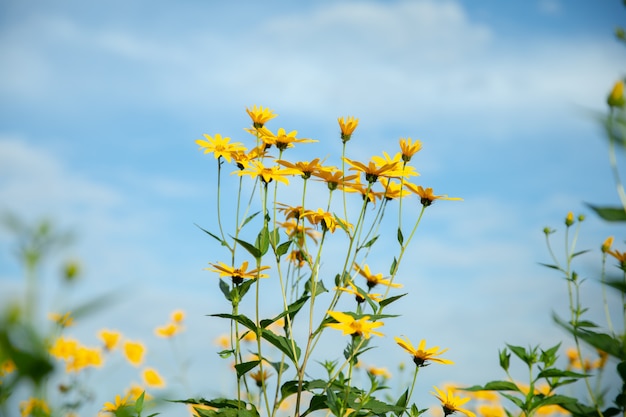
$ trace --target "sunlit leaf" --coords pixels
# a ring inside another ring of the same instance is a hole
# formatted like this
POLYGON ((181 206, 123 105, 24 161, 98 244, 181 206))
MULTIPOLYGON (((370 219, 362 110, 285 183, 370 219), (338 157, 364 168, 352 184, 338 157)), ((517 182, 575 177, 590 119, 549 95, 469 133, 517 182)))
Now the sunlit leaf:
POLYGON ((613 222, 621 222, 626 221, 626 210, 622 207, 603 207, 597 206, 587 203, 586 205, 590 208, 601 218, 606 221, 613 222))
POLYGON ((244 375, 248 372, 256 367, 260 362, 260 360, 255 360, 253 361, 245 362, 234 365, 237 373, 237 377, 239 378, 244 375))

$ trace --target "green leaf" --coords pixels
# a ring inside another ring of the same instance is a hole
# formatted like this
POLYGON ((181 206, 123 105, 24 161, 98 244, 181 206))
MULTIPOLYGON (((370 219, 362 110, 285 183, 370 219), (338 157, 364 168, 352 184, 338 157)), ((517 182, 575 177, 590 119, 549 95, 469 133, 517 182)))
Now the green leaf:
POLYGON ((401 298, 407 295, 409 293, 404 293, 406 294, 403 294, 387 298, 380 301, 379 304, 382 307, 384 307, 401 298))
POLYGON ((549 368, 541 371, 537 376, 537 378, 546 378, 561 377, 582 378, 590 376, 588 375, 574 372, 570 371, 553 368, 549 368))
POLYGON ((390 268, 390 274, 391 276, 395 275, 397 267, 397 260, 394 255, 394 258, 390 268))
POLYGON ((609 280, 602 282, 606 285, 612 288, 619 290, 621 293, 626 294, 626 283, 622 280, 617 279, 615 280, 609 280))
POLYGON ((616 368, 623 382, 624 381, 626 384, 626 361, 623 361, 619 363, 616 368))
MULTIPOLYGON (((281 402, 290 396, 297 393, 299 389, 299 381, 295 380, 291 380, 293 381, 288 381, 283 384, 280 389, 281 395, 281 402)), ((308 390, 308 382, 303 380, 302 385, 302 390, 303 392, 308 390)))
POLYGON ((292 322, 294 317, 311 297, 307 295, 304 295, 294 302, 289 305, 287 309, 271 319, 265 319, 260 321, 261 327, 265 328, 282 318, 289 315, 292 322))
POLYGON ((586 205, 590 208, 601 218, 606 221, 611 222, 621 222, 626 221, 626 210, 622 207, 601 207, 586 203, 586 205))
POLYGON ((553 269, 561 271, 559 270, 561 270, 558 266, 549 264, 542 263, 538 263, 541 265, 545 267, 546 267, 553 269))
POLYGON ((401 246, 403 245, 403 241, 404 241, 403 235, 400 227, 398 227, 397 233, 397 237, 398 241, 401 246))
POLYGON ((276 250, 276 256, 279 258, 285 254, 286 254, 292 242, 293 241, 289 240, 279 245, 276 250))
POLYGON ((236 321, 255 333, 257 332, 257 328, 254 322, 244 315, 234 315, 226 313, 221 313, 217 314, 211 314, 210 316, 230 319, 236 321))
POLYGON ((269 235, 269 240, 271 245, 275 248, 279 245, 280 241, 280 228, 276 228, 270 232, 269 235))
POLYGON ((508 348, 517 356, 524 362, 530 365, 531 359, 531 355, 523 347, 511 345, 507 344, 508 348))
POLYGON ((548 405, 557 405, 574 404, 578 401, 574 398, 562 395, 553 395, 544 398, 534 404, 533 403, 533 408, 537 408, 542 407, 548 405))
POLYGON ((255 246, 245 241, 233 237, 234 240, 245 248, 255 259, 260 260, 262 256, 262 254, 260 250, 255 246))
POLYGON ((622 343, 620 339, 603 333, 597 333, 587 329, 581 328, 574 329, 569 323, 564 321, 554 314, 553 315, 553 320, 560 326, 573 335, 577 336, 593 347, 601 350, 623 361, 626 360, 626 353, 622 347, 622 343))
POLYGON ((227 301, 232 301, 231 293, 231 289, 229 285, 223 280, 219 278, 219 287, 225 297, 227 301))
POLYGON ((277 348, 293 361, 294 364, 297 364, 297 361, 300 356, 301 352, 299 347, 295 343, 295 341, 290 340, 285 337, 277 335, 274 333, 266 329, 261 329, 261 337, 271 344, 277 348), (293 342, 293 348, 291 347, 293 342))
POLYGON ((262 256, 266 254, 269 248, 270 240, 269 231, 267 227, 263 227, 259 233, 257 237, 255 242, 255 246, 258 250, 261 256, 255 256, 258 260, 262 256))
POLYGON ((242 228, 255 217, 261 212, 259 211, 255 213, 254 213, 248 217, 244 220, 240 227, 240 229, 242 228))
POLYGON ((572 257, 570 258, 573 258, 586 253, 591 251, 589 250, 581 250, 583 251, 576 252, 570 256, 572 257))
POLYGON ((236 352, 232 349, 229 349, 218 352, 218 354, 221 358, 225 359, 229 357, 235 353, 236 352))
POLYGON ((256 361, 251 361, 242 363, 235 365, 235 368, 237 373, 237 377, 239 378, 244 375, 248 372, 256 367, 260 362, 260 360, 254 360, 256 361))
POLYGON ((366 248, 370 247, 376 242, 379 237, 379 234, 371 239, 362 246, 362 248, 366 248))
MULTIPOLYGON (((405 410, 407 406, 408 400, 408 390, 409 392, 408 388, 398 399, 395 404, 395 406, 400 408, 401 410, 405 410)), ((399 416, 403 413, 402 412, 395 414, 399 416)))
POLYGON ((228 246, 227 242, 225 241, 221 238, 212 233, 205 229, 194 223, 194 225, 212 237, 219 242, 223 246, 228 246))
POLYGON ((143 407, 144 401, 145 391, 142 392, 142 393, 137 399, 135 403, 135 411, 139 414, 141 414, 142 409, 143 411, 143 407))

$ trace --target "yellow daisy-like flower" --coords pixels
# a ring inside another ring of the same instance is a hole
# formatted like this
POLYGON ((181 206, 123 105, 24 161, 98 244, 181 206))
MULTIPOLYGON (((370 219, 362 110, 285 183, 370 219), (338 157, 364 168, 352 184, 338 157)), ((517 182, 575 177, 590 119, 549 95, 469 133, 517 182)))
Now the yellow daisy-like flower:
POLYGON ((245 279, 267 278, 268 274, 259 273, 270 268, 269 266, 262 266, 248 271, 248 261, 244 261, 239 268, 232 267, 220 262, 217 264, 209 263, 214 268, 206 268, 204 269, 219 273, 220 278, 227 277, 231 277, 234 284, 240 284, 245 279))
POLYGON ((266 155, 266 150, 264 145, 254 148, 249 151, 239 151, 231 152, 231 156, 238 168, 242 170, 250 167, 250 161, 257 160, 264 158, 268 158, 271 156, 266 155))
POLYGON ((346 121, 344 117, 339 117, 338 120, 341 132, 341 139, 343 143, 345 143, 350 140, 352 135, 354 131, 358 125, 359 119, 352 116, 349 116, 346 121))
POLYGON ((443 364, 453 364, 453 361, 436 357, 446 352, 448 349, 439 350, 438 345, 429 349, 426 348, 426 341, 422 338, 416 350, 408 338, 393 337, 396 343, 413 356, 414 363, 419 367, 423 367, 430 364, 426 362, 435 362, 443 364))
POLYGON ((383 152, 383 156, 373 156, 372 161, 378 166, 384 167, 385 166, 394 166, 394 168, 390 170, 386 171, 384 176, 390 178, 408 178, 414 176, 419 176, 419 174, 414 167, 406 164, 403 160, 403 154, 400 152, 396 153, 392 159, 387 152, 383 152))
POLYGON ((80 346, 77 340, 70 338, 65 338, 61 336, 56 339, 51 347, 50 346, 49 353, 55 357, 67 361, 71 360, 80 346))
POLYGON ((317 211, 306 211, 302 216, 309 220, 313 225, 321 224, 323 231, 329 231, 333 234, 337 226, 337 222, 333 213, 327 212, 320 208, 318 208, 317 211))
POLYGON ((351 181, 358 177, 358 175, 354 175, 344 176, 341 170, 334 167, 327 167, 311 174, 319 178, 327 184, 329 190, 333 191, 338 188, 343 188, 344 183, 351 181))
POLYGON ((299 220, 305 212, 304 208, 301 206, 290 206, 286 204, 281 203, 277 203, 278 206, 280 206, 277 210, 285 214, 285 220, 294 219, 299 220))
POLYGON ((248 168, 235 172, 239 176, 249 175, 252 178, 260 177, 264 184, 269 184, 273 179, 288 185, 289 183, 287 176, 295 175, 299 172, 288 168, 282 169, 279 166, 265 167, 262 162, 254 160, 255 161, 250 161, 248 168))
POLYGON ((371 273, 369 266, 366 264, 361 267, 356 263, 352 266, 357 272, 367 280, 367 285, 370 289, 380 284, 381 285, 397 288, 402 287, 402 284, 393 283, 388 279, 384 279, 381 273, 375 275, 371 273))
POLYGON ((289 161, 283 160, 277 160, 276 162, 281 165, 296 171, 301 175, 303 179, 307 179, 311 177, 312 174, 324 168, 319 164, 320 158, 316 158, 309 162, 304 161, 293 163, 289 161))
POLYGON ((113 413, 129 405, 128 402, 128 396, 121 397, 120 395, 116 395, 115 398, 114 403, 110 402, 106 402, 103 407, 103 411, 113 413))
POLYGON ((345 192, 353 193, 357 193, 361 194, 362 198, 367 201, 375 204, 377 199, 381 199, 383 197, 384 193, 380 191, 376 191, 371 187, 365 185, 361 183, 360 177, 357 176, 353 182, 346 182, 343 187, 345 192))
POLYGON ((436 393, 431 392, 435 397, 439 399, 442 404, 443 411, 445 416, 447 416, 457 411, 462 413, 469 417, 476 417, 475 413, 469 410, 460 407, 469 401, 471 397, 462 398, 459 396, 455 396, 453 390, 447 390, 447 392, 443 392, 436 387, 432 387, 435 389, 436 393))
POLYGON ((400 138, 400 147, 403 161, 408 162, 411 160, 412 156, 418 152, 422 149, 422 142, 418 140, 413 141, 410 137, 408 138, 400 138))
MULTIPOLYGON (((363 172, 365 174, 365 178, 368 183, 373 183, 377 181, 378 177, 383 176, 389 176, 388 173, 394 173, 397 168, 398 164, 397 162, 386 164, 388 163, 383 164, 380 166, 373 160, 369 161, 367 165, 364 164, 358 161, 355 161, 348 158, 343 157, 342 159, 351 166, 350 170, 363 172)), ((394 174, 392 177, 397 175, 394 174)))
POLYGON ((105 350, 110 351, 114 350, 116 348, 121 337, 120 332, 103 329, 98 334, 99 338, 103 342, 105 350))
POLYGON ((272 375, 264 369, 262 373, 260 370, 255 371, 249 374, 249 375, 255 382, 257 386, 258 387, 262 387, 264 382, 265 381, 272 375))
POLYGON ((139 342, 127 341, 124 344, 124 354, 126 358, 131 364, 135 366, 139 366, 143 362, 143 358, 146 350, 143 344, 139 342))
POLYGON ((289 221, 278 224, 284 228, 286 232, 290 239, 295 239, 299 247, 304 247, 304 242, 305 236, 309 236, 315 243, 319 243, 317 240, 322 234, 312 228, 304 226, 293 220, 289 220, 289 221))
POLYGON ((387 200, 399 199, 410 194, 404 190, 400 184, 394 181, 384 178, 380 178, 380 181, 384 189, 383 197, 387 200))
POLYGON ((326 312, 334 319, 338 322, 336 323, 328 323, 327 326, 342 331, 344 335, 361 336, 369 339, 371 335, 384 336, 383 334, 373 329, 375 329, 384 325, 382 322, 375 322, 369 321, 370 316, 364 316, 360 319, 356 319, 350 315, 341 312, 333 311, 326 312))
POLYGON ((258 128, 262 128, 266 122, 276 117, 278 115, 268 108, 264 108, 261 106, 253 105, 252 109, 246 108, 246 111, 252 120, 253 124, 253 127, 258 128))
POLYGON ((245 146, 238 142, 230 143, 230 137, 222 137, 221 134, 215 134, 213 137, 207 134, 202 134, 207 140, 199 139, 195 141, 200 147, 199 149, 204 149, 204 153, 213 153, 215 158, 223 157, 229 164, 232 160, 232 155, 234 152, 245 151, 247 150, 245 146))
POLYGON ((268 146, 274 145, 280 150, 284 150, 288 148, 292 148, 295 143, 308 143, 317 142, 317 140, 296 137, 297 133, 295 130, 287 133, 284 128, 279 128, 278 132, 275 134, 268 129, 264 128, 257 129, 261 140, 268 146))
POLYGON ((161 388, 165 387, 165 383, 163 379, 155 369, 151 368, 147 368, 142 372, 143 379, 146 385, 150 387, 157 388, 161 388))
MULTIPOLYGON (((347 281, 348 287, 336 287, 335 290, 345 292, 353 295, 358 303, 362 303, 366 301, 366 299, 359 291, 356 285, 351 281, 347 281)), ((366 293, 366 297, 373 301, 378 302, 382 301, 382 294, 366 293)))
POLYGON ((429 187, 425 189, 421 186, 416 186, 410 183, 405 183, 406 188, 412 192, 420 197, 420 201, 423 206, 427 207, 431 205, 435 200, 464 200, 461 198, 453 197, 449 197, 446 195, 433 195, 433 189, 429 187))
POLYGON ((177 324, 181 324, 185 317, 185 312, 182 310, 176 310, 171 313, 171 318, 172 322, 177 324))

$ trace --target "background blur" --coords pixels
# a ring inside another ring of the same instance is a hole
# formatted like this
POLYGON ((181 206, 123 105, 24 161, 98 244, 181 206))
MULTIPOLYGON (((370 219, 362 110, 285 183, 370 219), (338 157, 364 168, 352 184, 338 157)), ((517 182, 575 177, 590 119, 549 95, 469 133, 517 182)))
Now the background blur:
MULTIPOLYGON (((287 157, 297 160, 338 154, 340 147, 336 117, 353 115, 361 119, 348 149, 353 158, 364 160, 383 151, 395 154, 400 136, 423 140, 424 148, 415 158, 419 184, 433 187, 436 193, 465 198, 463 202, 438 202, 429 209, 399 276, 409 296, 393 305, 393 312, 403 316, 385 325, 386 336, 365 360, 394 372, 400 359, 410 362, 391 337, 399 334, 451 349, 445 357, 456 361, 456 366, 432 366, 421 372, 416 394, 423 408, 437 401, 426 393, 443 380, 473 385, 502 377, 496 356, 503 343, 550 346, 568 337, 550 320, 551 312, 567 315, 566 283, 553 271, 537 265, 549 261, 542 230, 547 225, 561 232, 567 211, 587 214, 578 248, 595 250, 580 259, 580 274, 588 278, 583 303, 591 308, 590 318, 604 324, 596 276, 601 242, 610 234, 616 235, 616 248, 624 250, 624 227, 608 227, 588 212, 583 202, 609 205, 618 203, 608 163, 607 144, 594 114, 606 111, 605 99, 615 81, 625 75, 626 51, 613 37, 614 28, 625 23, 626 10, 620 1, 538 0, 521 2, 471 1, 179 1, 6 1, 0 3, 0 212, 12 212, 27 220, 51 218, 60 229, 75 231, 78 240, 66 254, 80 260, 85 274, 75 289, 61 297, 57 286, 59 262, 50 262, 42 273, 50 310, 65 310, 100 294, 114 291, 118 300, 108 309, 81 321, 69 331, 88 344, 97 344, 96 330, 107 326, 148 344, 148 361, 168 377, 169 389, 179 397, 225 394, 233 380, 217 388, 215 376, 230 377, 227 363, 219 361, 213 339, 228 330, 226 323, 205 315, 229 310, 206 263, 225 259, 216 242, 193 225, 211 228, 215 218, 215 159, 199 152, 193 140, 218 133, 249 144, 247 107, 262 104, 280 115, 267 126, 299 131, 299 136, 320 140, 319 144, 301 145, 287 157), (151 333, 178 307, 187 311, 187 330, 177 348, 189 361, 186 390, 169 376, 181 371, 167 343, 151 333)), ((5 231, 0 232, 0 304, 21 291, 22 273, 13 253, 15 238, 5 231)), ((111 378, 121 381, 140 378, 122 363, 111 378)), ((117 385, 98 392, 105 401, 121 391, 117 385)), ((388 271, 390 259, 381 253, 381 271, 388 271)), ((343 347, 327 347, 339 357, 343 347)))

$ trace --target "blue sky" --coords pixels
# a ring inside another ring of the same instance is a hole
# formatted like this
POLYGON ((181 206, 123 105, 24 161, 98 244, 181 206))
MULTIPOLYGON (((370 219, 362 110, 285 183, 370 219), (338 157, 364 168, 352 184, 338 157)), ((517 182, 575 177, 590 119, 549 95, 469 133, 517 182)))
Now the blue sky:
MULTIPOLYGON (((430 208, 405 265, 405 287, 412 300, 396 305, 403 318, 387 325, 382 349, 396 349, 391 336, 401 333, 447 347, 457 366, 424 372, 423 393, 444 379, 477 384, 499 376, 496 351, 506 343, 551 345, 567 337, 549 320, 552 310, 566 314, 565 283, 537 262, 548 262, 541 231, 545 225, 560 229, 567 210, 588 214, 579 248, 597 248, 610 233, 623 245, 624 228, 610 228, 592 217, 582 203, 616 204, 604 137, 592 114, 604 110, 605 97, 626 67, 624 48, 613 37, 614 27, 624 22, 625 10, 619 1, 527 1, 523 2, 399 1, 206 2, 118 1, 86 5, 82 2, 2 2, 0 14, 0 211, 12 211, 29 220, 47 216, 78 234, 77 243, 68 253, 84 263, 85 280, 54 309, 111 290, 126 294, 111 310, 77 326, 74 331, 95 343, 93 329, 106 326, 148 339, 174 308, 185 308, 189 321, 187 340, 197 370, 219 367, 211 340, 227 328, 204 315, 226 310, 213 275, 201 269, 219 259, 219 248, 193 225, 210 226, 214 215, 214 159, 198 152, 194 140, 217 132, 243 142, 249 121, 244 108, 257 104, 270 107, 280 116, 272 124, 321 141, 313 147, 295 151, 292 158, 309 158, 311 148, 323 156, 340 151, 336 117, 354 115, 362 120, 350 146, 357 160, 395 150, 400 136, 423 140, 424 147, 416 162, 420 183, 442 193, 465 198, 463 202, 441 202, 430 208)), ((20 272, 10 252, 11 237, 0 234, 0 295, 5 296, 20 290, 20 272)), ((589 256, 580 267, 590 278, 585 296, 594 317, 601 321, 598 286, 592 282, 596 258, 589 256)), ((213 395, 202 376, 191 375, 199 395, 213 395)), ((54 292, 54 262, 44 272, 47 288, 54 292)), ((387 355, 372 355, 372 364, 394 368, 387 355)), ((154 363, 170 354, 155 347, 154 363)))

